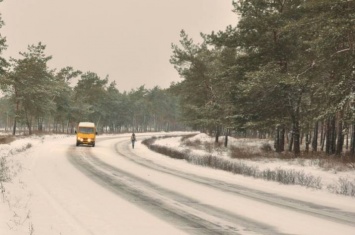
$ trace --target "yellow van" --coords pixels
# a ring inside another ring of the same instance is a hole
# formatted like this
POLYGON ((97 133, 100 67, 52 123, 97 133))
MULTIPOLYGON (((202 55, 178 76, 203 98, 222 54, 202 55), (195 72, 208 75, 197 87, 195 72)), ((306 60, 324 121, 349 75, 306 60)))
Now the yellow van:
POLYGON ((90 146, 95 147, 95 142, 97 133, 96 128, 94 123, 90 122, 80 122, 78 125, 76 132, 75 130, 76 136, 76 146, 78 146, 81 144, 92 145, 90 146))

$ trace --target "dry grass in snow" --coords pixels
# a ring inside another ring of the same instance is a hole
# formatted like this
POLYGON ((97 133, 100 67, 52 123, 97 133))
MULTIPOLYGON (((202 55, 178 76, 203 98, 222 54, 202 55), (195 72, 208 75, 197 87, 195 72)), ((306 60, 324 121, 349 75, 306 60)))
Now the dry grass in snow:
POLYGON ((188 137, 184 137, 156 138, 152 141, 145 141, 149 148, 155 151, 174 158, 183 159, 193 164, 200 165, 230 172, 260 179, 279 182, 283 184, 294 185, 299 185, 311 188, 349 196, 355 196, 355 172, 354 165, 350 163, 345 163, 335 160, 330 157, 308 156, 295 157, 289 153, 278 154, 272 151, 273 142, 271 140, 255 139, 246 139, 228 137, 228 148, 223 147, 224 137, 221 137, 219 143, 215 144, 215 138, 202 133, 188 137))

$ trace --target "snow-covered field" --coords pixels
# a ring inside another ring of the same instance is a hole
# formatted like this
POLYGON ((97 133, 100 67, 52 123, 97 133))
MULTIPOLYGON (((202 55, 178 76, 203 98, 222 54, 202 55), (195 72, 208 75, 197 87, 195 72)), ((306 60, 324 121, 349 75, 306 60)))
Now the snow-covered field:
MULTIPOLYGON (((0 175, 0 225, 0 235, 37 234, 138 234, 186 234, 180 230, 121 199, 109 192, 102 191, 85 195, 74 192, 76 188, 86 190, 91 188, 94 183, 69 164, 67 158, 57 158, 68 151, 68 146, 74 146, 75 137, 64 135, 48 135, 22 138, 10 143, 0 145, 0 164, 5 174, 0 175), (106 218, 101 220, 87 210, 104 213, 106 218), (90 204, 91 200, 95 202, 90 208, 83 208, 80 202, 90 204), (116 211, 124 210, 124 214, 117 218, 116 211), (82 217, 86 220, 89 225, 83 224, 82 217), (68 185, 71 179, 76 185, 68 185), (104 208, 110 208, 110 211, 104 211, 104 208), (156 231, 151 233, 146 231, 156 231)), ((334 193, 334 188, 341 186, 341 179, 351 182, 355 182, 355 170, 350 168, 343 168, 339 170, 321 168, 310 160, 294 160, 260 159, 256 160, 240 159, 232 159, 264 169, 282 168, 299 170, 321 178, 323 187, 319 190, 295 185, 283 185, 279 183, 237 175, 231 173, 190 164, 185 161, 173 159, 152 152, 138 141, 134 150, 136 154, 149 160, 177 170, 237 184, 242 186, 256 188, 279 196, 295 198, 312 203, 317 203, 351 213, 355 213, 355 198, 334 193)), ((295 229, 300 234, 317 234, 313 231, 323 231, 323 234, 334 234, 328 228, 328 224, 324 224, 324 230, 313 230, 318 228, 298 228, 297 223, 293 224, 288 221, 279 221, 280 230, 290 228, 295 229)), ((258 149, 264 142, 246 139, 230 139, 230 144, 235 146, 258 149)), ((181 144, 180 138, 157 139, 156 144, 186 151, 187 147, 181 144)), ((116 164, 117 159, 110 159, 111 153, 98 144, 93 150, 101 154, 109 162, 116 164)), ((203 134, 191 138, 191 142, 198 139, 201 143, 215 140, 203 134)), ((337 234, 355 234, 355 227, 346 226, 337 234)), ((189 149, 191 154, 212 154, 201 149, 189 149)), ((220 150, 212 153, 223 158, 228 158, 228 152, 220 150)), ((201 190, 200 192, 202 198, 207 197, 206 192, 201 190)), ((127 134, 127 146, 129 146, 129 135, 127 134)), ((97 137, 104 140, 106 135, 97 137)), ((126 171, 133 170, 127 165, 126 171)), ((176 182, 176 188, 182 187, 176 182)), ((241 234, 256 234, 246 232, 241 234)))

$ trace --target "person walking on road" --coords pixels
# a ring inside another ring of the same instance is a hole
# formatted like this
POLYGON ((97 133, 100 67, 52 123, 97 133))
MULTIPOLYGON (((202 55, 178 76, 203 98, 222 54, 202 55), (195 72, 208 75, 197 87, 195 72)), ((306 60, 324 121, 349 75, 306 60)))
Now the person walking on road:
POLYGON ((136 140, 135 133, 132 133, 131 138, 132 147, 134 150, 134 145, 136 140))

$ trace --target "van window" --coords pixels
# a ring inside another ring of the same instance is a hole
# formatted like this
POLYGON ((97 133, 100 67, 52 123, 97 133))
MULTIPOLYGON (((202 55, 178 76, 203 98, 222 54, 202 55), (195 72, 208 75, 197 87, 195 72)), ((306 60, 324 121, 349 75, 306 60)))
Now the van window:
POLYGON ((79 132, 82 133, 91 134, 89 133, 94 133, 94 128, 86 127, 79 127, 79 132))

